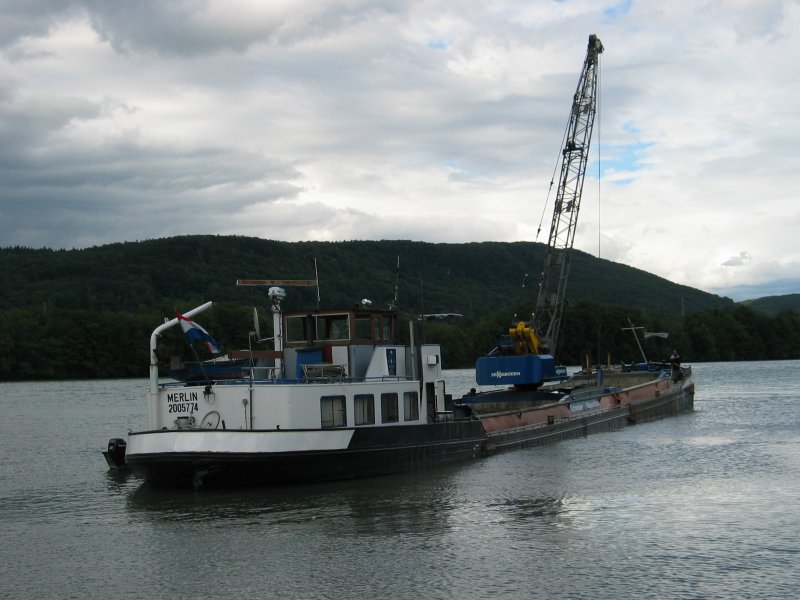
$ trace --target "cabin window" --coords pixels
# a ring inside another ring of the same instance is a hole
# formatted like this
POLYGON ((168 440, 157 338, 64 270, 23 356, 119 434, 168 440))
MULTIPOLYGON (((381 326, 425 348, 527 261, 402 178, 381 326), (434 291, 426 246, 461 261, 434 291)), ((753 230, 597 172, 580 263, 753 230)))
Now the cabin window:
POLYGON ((418 394, 415 390, 411 392, 404 392, 403 396, 404 404, 404 421, 414 421, 419 420, 419 403, 418 394))
POLYGON ((398 422, 399 420, 398 393, 383 393, 381 396, 382 423, 398 422))
POLYGON ((373 319, 373 328, 372 339, 376 341, 376 342, 382 340, 380 335, 381 331, 380 324, 380 317, 376 316, 373 319))
POLYGON ((347 425, 346 412, 346 399, 344 395, 338 395, 336 396, 325 396, 321 397, 321 424, 322 428, 327 428, 344 427, 347 425))
POLYGON ((304 324, 305 320, 305 316, 300 316, 296 317, 288 317, 286 320, 286 330, 285 334, 288 342, 301 342, 306 341, 305 329, 304 324))
POLYGON ((370 317, 357 317, 355 320, 355 338, 361 340, 365 340, 370 339, 370 317))
POLYGON ((374 402, 374 394, 355 394, 354 399, 355 425, 370 425, 375 423, 374 402))
POLYGON ((316 339, 321 340, 348 340, 350 337, 348 314, 330 315, 316 317, 316 339))
POLYGON ((392 332, 392 320, 387 318, 383 319, 383 340, 388 342, 393 339, 392 332))

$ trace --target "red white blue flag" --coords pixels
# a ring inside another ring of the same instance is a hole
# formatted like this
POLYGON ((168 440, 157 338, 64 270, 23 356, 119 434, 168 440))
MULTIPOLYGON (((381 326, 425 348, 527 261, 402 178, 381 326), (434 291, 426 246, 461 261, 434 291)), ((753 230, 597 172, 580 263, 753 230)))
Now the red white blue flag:
POLYGON ((179 313, 175 313, 180 323, 181 327, 189 342, 201 341, 211 353, 217 354, 221 354, 220 346, 206 330, 198 324, 179 313))

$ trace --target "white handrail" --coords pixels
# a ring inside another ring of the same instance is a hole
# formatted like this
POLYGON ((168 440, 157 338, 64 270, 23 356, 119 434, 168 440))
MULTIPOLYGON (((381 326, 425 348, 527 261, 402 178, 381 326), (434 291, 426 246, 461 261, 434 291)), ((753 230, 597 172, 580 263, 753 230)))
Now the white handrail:
MULTIPOLYGON (((177 317, 166 321, 157 327, 152 333, 150 339, 150 391, 153 395, 158 393, 158 359, 156 355, 156 350, 158 338, 161 333, 167 329, 177 325, 179 321, 177 317)), ((200 313, 212 307, 214 302, 209 301, 201 305, 182 314, 188 318, 200 313)))

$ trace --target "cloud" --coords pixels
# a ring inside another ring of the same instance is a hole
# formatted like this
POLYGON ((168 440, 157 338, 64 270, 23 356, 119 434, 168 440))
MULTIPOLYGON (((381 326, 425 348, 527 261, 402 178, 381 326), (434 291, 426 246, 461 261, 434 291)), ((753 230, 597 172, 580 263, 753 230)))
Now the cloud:
POLYGON ((695 3, 684 0, 658 5, 624 1, 543 3, 515 2, 459 4, 355 0, 302 3, 210 0, 124 3, 36 0, 4 3, 0 36, 0 245, 73 247, 183 233, 238 233, 286 240, 407 238, 427 241, 546 240, 552 207, 548 191, 589 34, 603 39, 599 107, 575 247, 702 289, 724 290, 800 279, 800 254, 792 233, 800 228, 794 184, 799 165, 794 148, 800 125, 794 106, 800 83, 790 77, 800 45, 800 7, 792 1, 695 3))
POLYGON ((722 266, 729 267, 739 267, 744 265, 753 259, 747 251, 741 251, 738 256, 731 257, 722 263, 722 266))
POLYGON ((283 47, 307 43, 314 44, 325 38, 334 37, 363 25, 371 26, 387 15, 406 10, 403 2, 381 2, 358 0, 346 2, 323 0, 299 4, 290 0, 272 0, 268 2, 241 0, 214 1, 176 0, 169 2, 146 0, 134 3, 109 3, 103 0, 86 0, 83 4, 94 27, 103 39, 109 42, 119 52, 154 52, 159 54, 192 57, 224 52, 244 53, 253 46, 283 47))

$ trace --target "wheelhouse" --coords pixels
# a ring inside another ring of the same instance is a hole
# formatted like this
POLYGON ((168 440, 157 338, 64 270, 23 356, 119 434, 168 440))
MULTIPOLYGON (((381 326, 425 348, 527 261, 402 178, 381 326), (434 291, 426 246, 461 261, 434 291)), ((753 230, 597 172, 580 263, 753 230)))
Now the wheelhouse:
POLYGON ((290 312, 283 314, 284 348, 293 347, 297 348, 316 344, 331 345, 364 344, 373 345, 393 344, 395 342, 397 318, 395 311, 385 310, 375 310, 353 309, 351 310, 322 310, 290 312))

